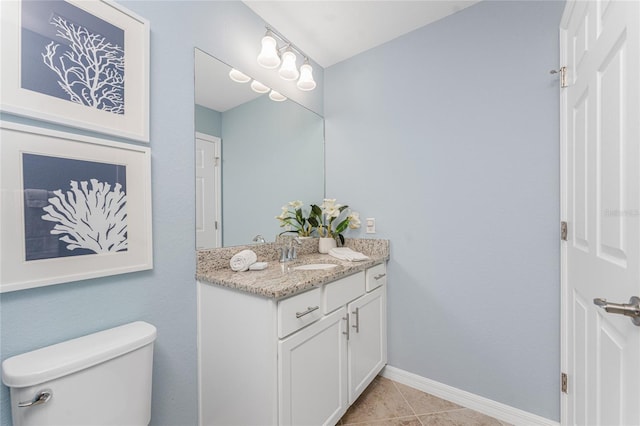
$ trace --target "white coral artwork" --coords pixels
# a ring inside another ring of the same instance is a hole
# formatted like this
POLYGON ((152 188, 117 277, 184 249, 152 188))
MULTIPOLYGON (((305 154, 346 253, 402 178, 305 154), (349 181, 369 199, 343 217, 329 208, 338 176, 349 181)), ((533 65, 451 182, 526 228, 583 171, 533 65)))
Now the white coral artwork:
POLYGON ((57 222, 50 232, 55 235, 64 235, 58 239, 67 244, 67 250, 87 249, 97 253, 117 252, 127 250, 127 231, 126 194, 122 190, 122 184, 116 183, 112 191, 110 183, 100 182, 96 179, 90 179, 90 187, 88 181, 70 181, 71 190, 65 193, 60 189, 53 191, 55 196, 48 199, 48 205, 42 209, 48 213, 41 218, 46 221, 57 222))
POLYGON ((61 53, 57 51, 61 45, 52 41, 46 47, 42 57, 46 66, 57 74, 59 87, 69 96, 70 101, 90 107, 118 114, 124 114, 124 49, 99 34, 92 33, 85 27, 69 22, 61 16, 53 16, 49 22, 57 28, 56 35, 68 42, 68 50, 61 53))

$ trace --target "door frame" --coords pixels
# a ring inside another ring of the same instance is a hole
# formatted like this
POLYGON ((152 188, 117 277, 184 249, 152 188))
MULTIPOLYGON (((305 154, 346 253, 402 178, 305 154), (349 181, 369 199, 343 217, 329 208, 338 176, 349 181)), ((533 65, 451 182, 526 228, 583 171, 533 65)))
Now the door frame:
MULTIPOLYGON (((568 241, 560 239, 560 323, 561 348, 560 371, 557 380, 561 380, 560 374, 567 371, 568 363, 568 313, 567 304, 569 300, 568 293, 567 252, 568 241)), ((559 100, 560 162, 560 218, 559 223, 568 222, 567 213, 568 209, 567 178, 567 163, 568 159, 567 146, 567 118, 566 114, 567 94, 558 84, 559 100)), ((559 28, 559 62, 563 67, 568 61, 566 49, 568 22, 576 3, 568 1, 565 5, 559 28)), ((568 394, 560 391, 560 425, 567 425, 568 402, 569 404, 568 394)))

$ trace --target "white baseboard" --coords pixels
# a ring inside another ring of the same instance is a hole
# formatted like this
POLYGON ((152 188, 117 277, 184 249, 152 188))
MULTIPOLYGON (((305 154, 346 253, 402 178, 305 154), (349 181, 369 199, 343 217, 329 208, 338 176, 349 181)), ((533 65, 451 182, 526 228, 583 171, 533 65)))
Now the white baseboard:
POLYGON ((433 395, 500 420, 517 426, 522 425, 559 426, 560 423, 474 394, 435 381, 400 369, 392 366, 386 366, 381 373, 382 376, 400 383, 433 395))

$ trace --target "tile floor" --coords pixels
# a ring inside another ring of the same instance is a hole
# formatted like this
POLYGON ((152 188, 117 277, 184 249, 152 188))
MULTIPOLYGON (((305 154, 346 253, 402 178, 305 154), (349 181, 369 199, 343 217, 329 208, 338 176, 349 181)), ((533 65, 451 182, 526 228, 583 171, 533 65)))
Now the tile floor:
POLYGON ((349 409, 338 423, 338 425, 379 426, 507 426, 507 424, 482 414, 385 378, 378 376, 349 409))

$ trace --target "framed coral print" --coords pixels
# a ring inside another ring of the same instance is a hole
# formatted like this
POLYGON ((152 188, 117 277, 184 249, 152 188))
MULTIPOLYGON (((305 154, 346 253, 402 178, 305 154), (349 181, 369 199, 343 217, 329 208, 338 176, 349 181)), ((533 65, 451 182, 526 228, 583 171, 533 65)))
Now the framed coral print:
POLYGON ((111 1, 89 0, 22 0, 0 2, 1 20, 1 50, 2 68, 0 95, 0 110, 14 114, 145 142, 149 141, 149 25, 147 21, 111 1))
POLYGON ((0 256, 0 292, 5 292, 66 282, 143 270, 152 268, 151 189, 150 176, 150 149, 146 146, 114 142, 0 121, 0 256))

